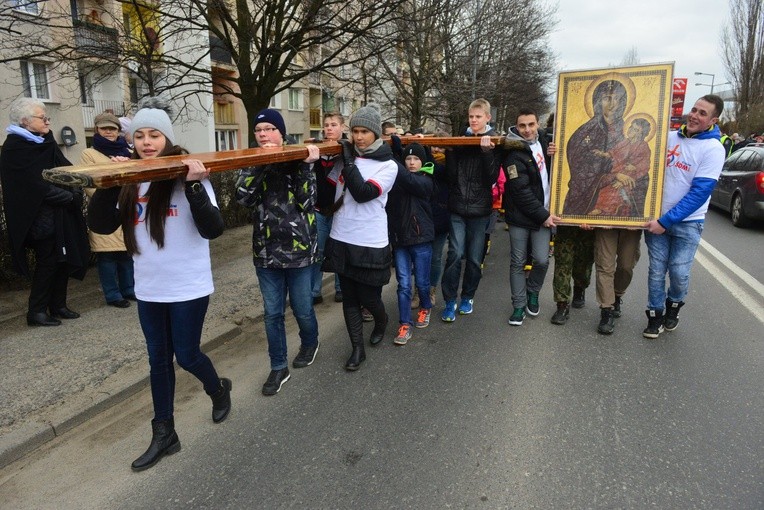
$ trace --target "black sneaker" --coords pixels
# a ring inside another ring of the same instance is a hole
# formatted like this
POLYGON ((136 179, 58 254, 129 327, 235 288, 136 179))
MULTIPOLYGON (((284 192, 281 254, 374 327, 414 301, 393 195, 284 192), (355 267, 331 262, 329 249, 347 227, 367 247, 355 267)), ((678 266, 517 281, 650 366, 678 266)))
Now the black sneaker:
POLYGON ((557 303, 557 310, 553 315, 551 319, 552 324, 560 325, 564 325, 568 320, 570 311, 568 303, 563 301, 557 303))
POLYGON ((615 323, 612 308, 601 308, 601 319, 597 330, 599 334, 609 335, 613 333, 615 323))
POLYGON ((279 370, 271 370, 268 378, 262 388, 262 395, 271 396, 277 394, 280 390, 282 385, 290 379, 290 374, 288 368, 284 368, 279 370))
POLYGON ((574 286, 574 290, 573 297, 571 304, 572 307, 578 309, 585 307, 585 288, 577 287, 574 286))
POLYGON ((614 303, 613 304, 613 317, 616 318, 620 318, 622 314, 621 309, 621 305, 623 301, 621 297, 616 297, 616 299, 614 303))
POLYGON ((643 331, 643 337, 651 339, 657 338, 664 329, 663 320, 663 310, 646 310, 646 314, 648 319, 648 326, 643 331))
POLYGON ((663 320, 663 324, 666 331, 671 331, 675 330, 678 326, 679 321, 678 316, 679 310, 684 304, 684 302, 674 302, 667 299, 666 302, 666 306, 665 315, 663 320))
POLYGON ((298 355, 294 358, 293 363, 293 368, 297 369, 306 367, 310 365, 314 362, 316 355, 319 349, 320 343, 318 342, 313 346, 308 347, 302 346, 300 347, 298 355))

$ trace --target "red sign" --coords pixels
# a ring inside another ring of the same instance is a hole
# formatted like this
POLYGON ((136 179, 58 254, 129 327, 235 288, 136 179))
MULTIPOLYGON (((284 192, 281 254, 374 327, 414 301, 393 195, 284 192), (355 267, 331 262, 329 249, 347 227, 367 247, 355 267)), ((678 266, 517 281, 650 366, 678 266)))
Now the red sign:
POLYGON ((673 95, 681 95, 683 96, 686 92, 687 84, 687 78, 673 78, 673 95))
POLYGON ((672 117, 681 117, 683 114, 683 109, 687 83, 687 78, 674 78, 673 81, 672 104, 672 117))

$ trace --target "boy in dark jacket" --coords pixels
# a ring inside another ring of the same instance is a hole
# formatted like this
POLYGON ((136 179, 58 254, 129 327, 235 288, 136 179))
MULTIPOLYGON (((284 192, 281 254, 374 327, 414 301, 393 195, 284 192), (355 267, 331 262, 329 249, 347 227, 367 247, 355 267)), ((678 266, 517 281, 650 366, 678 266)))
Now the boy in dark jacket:
POLYGON ((504 164, 507 179, 505 187, 506 222, 509 227, 511 249, 510 278, 513 312, 509 320, 510 325, 522 325, 526 312, 535 317, 539 312, 538 296, 548 268, 549 248, 551 229, 559 218, 549 213, 550 187, 550 157, 555 151, 554 144, 548 144, 546 137, 539 135, 538 117, 533 110, 523 109, 518 114, 516 126, 512 128, 504 144, 507 153, 504 164), (526 280, 524 268, 527 259, 529 238, 533 260, 532 269, 526 280))
POLYGON ((387 206, 389 233, 395 259, 395 268, 398 285, 397 289, 400 327, 394 343, 398 345, 405 345, 412 335, 411 301, 412 297, 412 265, 421 308, 413 325, 418 328, 424 328, 429 325, 430 313, 432 306, 429 293, 430 283, 429 279, 434 233, 431 205, 433 186, 432 177, 433 163, 426 163, 426 151, 420 144, 412 143, 403 150, 405 169, 399 166, 398 175, 389 196, 387 206))
POLYGON ((445 322, 453 322, 456 316, 459 285, 462 269, 461 259, 465 257, 465 267, 458 313, 463 315, 472 313, 474 296, 481 278, 481 264, 484 251, 485 235, 492 211, 492 186, 496 181, 501 161, 501 150, 495 147, 490 137, 497 134, 488 124, 491 118, 489 102, 484 99, 477 99, 469 105, 469 124, 465 136, 481 136, 481 147, 467 146, 448 149, 446 153, 446 165, 449 193, 450 226, 448 255, 442 281, 442 289, 445 305, 441 319, 445 322))

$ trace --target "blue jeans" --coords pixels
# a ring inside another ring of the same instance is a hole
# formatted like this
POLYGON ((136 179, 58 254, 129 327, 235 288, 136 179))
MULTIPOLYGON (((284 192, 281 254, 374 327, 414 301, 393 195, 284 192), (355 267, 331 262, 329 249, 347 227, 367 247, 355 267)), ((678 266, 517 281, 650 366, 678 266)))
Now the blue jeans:
POLYGON ((131 256, 125 251, 120 251, 116 252, 97 252, 97 267, 100 283, 107 303, 121 300, 129 296, 134 296, 134 283, 133 260, 131 256))
POLYGON ((432 308, 429 292, 430 283, 429 278, 432 250, 431 242, 414 245, 398 247, 394 249, 396 278, 398 282, 397 292, 400 324, 412 324, 411 311, 412 290, 411 271, 413 265, 416 285, 420 300, 420 307, 426 309, 432 308))
MULTIPOLYGON (((331 230, 333 217, 324 215, 318 212, 315 214, 317 230, 317 259, 312 268, 312 297, 317 297, 321 296, 323 274, 321 270, 321 266, 323 261, 323 254, 325 245, 331 230)), ((339 278, 335 273, 335 293, 340 292, 339 278)))
POLYGON ((549 253, 549 244, 551 236, 551 230, 543 226, 536 230, 510 225, 509 232, 511 250, 510 261, 510 284, 513 308, 524 308, 527 303, 527 292, 539 293, 543 284, 548 269, 549 253), (527 259, 528 243, 529 238, 531 243, 532 269, 526 280, 524 268, 527 259))
POLYGON ((430 283, 431 287, 437 287, 440 283, 443 272, 443 253, 445 244, 448 238, 448 233, 445 232, 440 234, 436 234, 435 238, 432 242, 432 252, 430 276, 430 283))
POLYGON ((150 380, 154 411, 154 419, 160 421, 172 418, 174 409, 175 373, 173 362, 173 356, 177 359, 178 365, 201 381, 207 394, 214 394, 220 387, 220 379, 211 361, 200 349, 202 328, 209 301, 209 295, 195 300, 172 303, 137 301, 139 319, 146 341, 150 367, 150 380))
POLYGON ((291 308, 298 324, 300 337, 302 346, 309 347, 315 346, 318 341, 318 327, 313 307, 311 291, 312 265, 299 268, 271 268, 255 267, 263 300, 265 328, 272 371, 288 367, 285 323, 286 300, 288 295, 291 308))
POLYGON ((666 230, 663 234, 658 235, 645 232, 645 241, 648 248, 649 262, 648 287, 648 310, 664 310, 666 298, 674 302, 683 301, 688 291, 691 269, 696 251, 699 244, 704 226, 704 222, 681 222, 666 230), (668 294, 666 290, 666 277, 667 273, 669 278, 668 294))
POLYGON ((449 247, 446 264, 442 280, 442 290, 444 301, 455 301, 457 297, 462 267, 461 260, 465 256, 465 267, 461 295, 462 299, 473 299, 482 275, 481 264, 484 248, 486 230, 491 216, 468 218, 452 213, 450 217, 449 247))

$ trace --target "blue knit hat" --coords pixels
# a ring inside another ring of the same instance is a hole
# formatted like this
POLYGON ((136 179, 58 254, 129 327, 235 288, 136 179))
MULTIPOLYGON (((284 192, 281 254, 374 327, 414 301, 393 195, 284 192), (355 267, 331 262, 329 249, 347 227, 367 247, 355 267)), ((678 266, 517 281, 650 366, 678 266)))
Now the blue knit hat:
POLYGON ((277 128, 283 137, 286 137, 286 127, 283 118, 279 112, 273 109, 264 109, 257 114, 253 124, 253 128, 260 123, 266 122, 271 124, 277 128))

